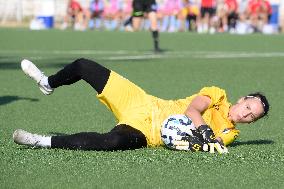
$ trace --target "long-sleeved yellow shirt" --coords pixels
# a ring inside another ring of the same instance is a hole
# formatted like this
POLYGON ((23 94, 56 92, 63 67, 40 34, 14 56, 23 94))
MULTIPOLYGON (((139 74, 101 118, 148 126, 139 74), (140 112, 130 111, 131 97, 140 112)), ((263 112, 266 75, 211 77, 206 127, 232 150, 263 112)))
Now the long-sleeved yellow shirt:
POLYGON ((148 94, 138 86, 114 72, 112 71, 109 79, 102 93, 98 95, 99 100, 105 104, 114 114, 118 120, 118 124, 126 124, 141 131, 146 137, 148 146, 158 146, 163 145, 160 132, 162 123, 168 116, 176 114, 183 114, 194 97, 198 95, 202 95, 207 96, 211 99, 211 103, 207 109, 203 112, 202 116, 204 120, 212 129, 217 137, 220 137, 226 146, 231 143, 239 136, 239 130, 236 129, 234 124, 228 120, 228 115, 230 104, 227 99, 225 91, 217 87, 204 87, 199 92, 184 99, 172 100, 165 100, 148 94))

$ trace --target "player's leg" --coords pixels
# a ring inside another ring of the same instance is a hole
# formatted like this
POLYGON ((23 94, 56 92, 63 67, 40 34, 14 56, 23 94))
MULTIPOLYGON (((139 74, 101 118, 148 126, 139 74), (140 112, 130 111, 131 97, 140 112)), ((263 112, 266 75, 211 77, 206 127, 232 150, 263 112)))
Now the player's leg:
POLYGON ((153 11, 148 13, 148 17, 150 21, 151 25, 152 38, 153 38, 154 45, 154 49, 156 52, 160 52, 161 50, 159 46, 159 33, 158 29, 157 16, 156 12, 153 11))
POLYGON ((140 28, 142 20, 142 17, 133 17, 132 20, 133 31, 138 31, 140 28))
POLYGON ((133 9, 132 18, 132 26, 134 31, 138 31, 140 28, 143 16, 144 16, 143 6, 143 2, 140 0, 133 0, 132 5, 133 9))
POLYGON ((159 46, 159 33, 158 29, 157 12, 157 5, 155 0, 147 0, 145 3, 145 12, 149 13, 148 14, 148 19, 149 19, 151 24, 151 28, 152 36, 154 44, 154 48, 155 52, 160 52, 161 50, 159 46))
POLYGON ((49 85, 53 88, 56 88, 65 85, 69 85, 74 83, 82 79, 91 85, 97 92, 97 93, 101 93, 109 78, 111 70, 110 70, 95 62, 91 60, 80 58, 69 64, 55 74, 48 77, 48 81, 49 85))
POLYGON ((21 65, 22 69, 25 73, 27 75, 36 81, 42 92, 47 95, 51 94, 55 88, 64 85, 69 85, 74 83, 82 79, 88 83, 99 93, 101 93, 109 77, 111 71, 108 69, 93 61, 86 59, 81 58, 74 61, 73 63, 69 64, 55 74, 48 77, 44 75, 42 71, 41 71, 31 62, 27 60, 22 60, 21 65))
POLYGON ((26 132, 22 130, 16 130, 13 135, 14 142, 18 144, 36 147, 59 148, 63 149, 82 150, 102 150, 106 151, 121 150, 126 150, 142 148, 147 146, 147 142, 146 138, 142 133, 142 132, 130 126, 126 125, 118 125, 109 132, 102 134, 94 132, 86 132, 69 135, 63 136, 54 136, 50 137, 33 134, 26 132))

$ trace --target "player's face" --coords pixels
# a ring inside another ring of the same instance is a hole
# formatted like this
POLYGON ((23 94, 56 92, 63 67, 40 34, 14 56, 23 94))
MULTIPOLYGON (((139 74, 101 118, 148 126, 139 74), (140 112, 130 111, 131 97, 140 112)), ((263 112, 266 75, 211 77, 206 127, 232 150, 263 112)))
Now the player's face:
POLYGON ((264 110, 262 103, 257 99, 255 98, 246 98, 248 99, 241 98, 238 102, 238 103, 232 106, 231 107, 229 111, 229 119, 235 123, 250 123, 256 120, 263 114, 264 110))

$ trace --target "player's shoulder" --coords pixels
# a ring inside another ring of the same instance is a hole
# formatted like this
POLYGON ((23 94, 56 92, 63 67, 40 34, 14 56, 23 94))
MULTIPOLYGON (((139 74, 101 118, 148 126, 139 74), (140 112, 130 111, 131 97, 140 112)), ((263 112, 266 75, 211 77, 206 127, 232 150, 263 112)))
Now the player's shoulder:
POLYGON ((211 87, 205 86, 207 87, 203 87, 201 90, 201 91, 205 91, 218 92, 226 93, 225 89, 221 88, 217 86, 209 86, 211 87))
POLYGON ((209 87, 203 87, 198 94, 201 95, 210 97, 212 101, 212 105, 219 102, 223 101, 227 101, 227 95, 225 90, 219 87, 213 86, 209 87))

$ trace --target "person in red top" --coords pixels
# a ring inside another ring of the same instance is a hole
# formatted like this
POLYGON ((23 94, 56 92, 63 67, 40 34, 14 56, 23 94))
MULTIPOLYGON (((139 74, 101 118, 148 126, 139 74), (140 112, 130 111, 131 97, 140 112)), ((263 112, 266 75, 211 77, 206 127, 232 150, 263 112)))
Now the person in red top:
POLYGON ((267 24, 269 22, 272 12, 272 8, 270 2, 267 0, 260 0, 260 8, 259 12, 260 11, 259 15, 261 20, 262 20, 264 24, 267 24))
POLYGON ((84 11, 82 7, 78 1, 74 0, 69 0, 68 2, 67 9, 67 13, 64 18, 64 22, 61 27, 62 29, 66 29, 68 27, 68 23, 71 23, 75 30, 80 30, 85 28, 86 27, 86 23, 84 23, 84 11))
POLYGON ((212 20, 211 22, 212 17, 216 14, 216 0, 201 0, 201 10, 200 8, 201 16, 201 22, 198 27, 198 32, 207 32, 209 31, 207 30, 212 28, 212 20))
POLYGON ((234 30, 236 26, 236 22, 238 18, 238 12, 237 14, 238 8, 238 4, 236 0, 224 0, 224 5, 221 9, 219 13, 220 20, 221 22, 219 31, 229 31, 234 30))
POLYGON ((251 0, 248 5, 248 12, 249 18, 251 22, 251 26, 252 26, 255 32, 261 31, 263 25, 268 23, 269 20, 272 13, 272 9, 270 4, 268 0, 251 0))
POLYGON ((76 12, 81 12, 83 10, 80 4, 76 0, 73 0, 69 1, 69 3, 68 12, 69 10, 71 14, 74 13, 76 14, 76 12))

